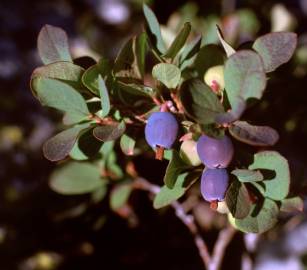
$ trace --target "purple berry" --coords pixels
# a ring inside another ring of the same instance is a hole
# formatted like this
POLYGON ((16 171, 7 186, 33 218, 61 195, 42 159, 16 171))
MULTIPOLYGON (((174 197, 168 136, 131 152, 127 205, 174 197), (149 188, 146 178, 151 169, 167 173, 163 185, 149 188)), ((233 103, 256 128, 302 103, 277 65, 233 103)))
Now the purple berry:
POLYGON ((171 148, 177 137, 178 129, 178 124, 176 118, 171 113, 167 112, 153 112, 149 118, 145 128, 145 136, 146 140, 151 147, 155 149, 157 148, 157 146, 162 148, 169 149, 171 148))
POLYGON ((203 164, 209 168, 213 169, 216 168, 225 168, 228 166, 232 159, 234 151, 233 145, 230 139, 225 135, 223 138, 219 139, 212 138, 205 135, 202 135, 199 139, 197 143, 197 151, 200 158, 203 164))
POLYGON ((228 187, 229 177, 226 169, 205 169, 203 172, 201 179, 201 193, 203 197, 205 200, 210 202, 215 201, 223 201, 225 197, 226 191, 228 187))

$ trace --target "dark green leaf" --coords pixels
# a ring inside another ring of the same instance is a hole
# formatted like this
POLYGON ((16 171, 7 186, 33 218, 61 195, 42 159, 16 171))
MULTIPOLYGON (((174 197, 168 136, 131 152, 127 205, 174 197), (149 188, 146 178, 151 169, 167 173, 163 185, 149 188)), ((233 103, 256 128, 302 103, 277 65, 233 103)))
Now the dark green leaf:
POLYGON ((101 117, 103 118, 107 116, 109 114, 110 110, 110 101, 108 91, 106 87, 105 83, 100 74, 98 77, 98 85, 99 93, 101 100, 101 104, 102 110, 101 117))
POLYGON ((167 187, 171 189, 173 188, 176 182, 177 177, 185 170, 190 167, 181 159, 181 158, 179 154, 176 150, 172 150, 172 157, 167 167, 166 172, 164 178, 164 182, 167 187))
POLYGON ((260 171, 256 171, 244 169, 235 169, 237 170, 233 170, 231 173, 237 177, 240 182, 256 182, 261 181, 263 180, 263 176, 260 171))
POLYGON ((111 74, 111 69, 110 65, 108 61, 104 59, 101 59, 98 63, 92 66, 85 71, 82 77, 82 81, 85 86, 93 93, 96 95, 99 95, 99 91, 98 78, 100 74, 104 80, 111 74))
POLYGON ((126 204, 133 189, 131 183, 122 183, 124 184, 119 184, 115 186, 115 188, 111 191, 110 198, 110 205, 111 209, 115 211, 122 207, 126 204))
POLYGON ((214 123, 217 115, 224 112, 224 109, 216 94, 205 84, 199 80, 191 79, 193 80, 186 81, 181 88, 179 93, 182 104, 186 113, 200 124, 205 125, 214 123))
POLYGON ((163 54, 167 51, 166 50, 165 44, 162 37, 159 23, 155 15, 151 9, 145 4, 143 6, 143 11, 146 19, 147 25, 150 31, 150 32, 154 39, 154 44, 159 51, 163 54))
POLYGON ((297 45, 297 36, 295 33, 287 32, 277 32, 273 33, 269 33, 256 39, 255 44, 254 42, 253 49, 259 53, 262 58, 264 64, 265 72, 269 72, 273 71, 281 65, 289 61, 293 54, 297 45))
POLYGON ((276 175, 273 179, 266 179, 262 182, 265 184, 265 189, 264 196, 276 200, 282 200, 287 197, 289 191, 290 179, 290 175, 289 166, 287 160, 277 152, 273 151, 265 151, 254 154, 254 162, 250 165, 248 169, 252 170, 259 169, 270 170, 275 171, 276 175))
POLYGON ((240 230, 247 233, 262 233, 270 229, 277 223, 277 219, 279 212, 278 206, 274 201, 267 198, 264 201, 262 205, 254 204, 250 211, 249 215, 243 219, 234 219, 234 225, 240 230))
POLYGON ((169 58, 174 59, 179 52, 185 44, 190 33, 191 29, 191 24, 189 23, 185 23, 183 27, 167 51, 164 56, 167 58, 169 58))
POLYGON ((232 215, 234 217, 238 219, 242 219, 246 217, 249 214, 252 203, 249 197, 248 191, 245 185, 237 181, 233 181, 227 191, 225 200, 228 208, 232 215))
POLYGON ((218 37, 225 51, 227 56, 230 57, 232 55, 236 52, 224 39, 222 32, 218 25, 217 26, 217 31, 218 37))
POLYGON ((48 160, 53 161, 58 161, 64 159, 69 154, 75 143, 81 131, 89 127, 89 124, 85 124, 78 126, 65 130, 46 141, 43 146, 43 151, 44 155, 48 160))
POLYGON ((69 114, 71 120, 76 123, 87 119, 90 113, 87 106, 85 101, 81 94, 80 94, 73 88, 69 85, 60 81, 54 79, 44 78, 39 77, 34 79, 32 84, 36 93, 37 93, 38 98, 43 105, 60 110, 69 114))
POLYGON ((193 40, 191 43, 186 45, 183 50, 180 56, 180 69, 183 70, 187 67, 191 65, 193 63, 197 53, 199 52, 201 44, 202 38, 202 36, 199 36, 193 40))
POLYGON ((171 89, 175 89, 178 85, 180 81, 181 77, 181 73, 180 69, 176 66, 172 64, 165 63, 161 63, 154 66, 152 72, 153 77, 164 84, 167 88, 171 89))
POLYGON ((303 200, 299 197, 293 197, 291 198, 287 198, 281 201, 281 205, 280 210, 284 212, 290 212, 288 213, 299 212, 297 211, 302 212, 304 208, 304 204, 303 200))
POLYGON ((195 69, 196 69, 198 73, 198 78, 203 79, 205 73, 209 68, 214 66, 223 65, 224 63, 224 54, 220 47, 216 45, 212 44, 202 47, 198 53, 194 63, 195 69))
POLYGON ((52 190, 58 193, 65 195, 73 195, 84 194, 89 193, 105 185, 103 179, 101 179, 99 169, 95 166, 88 163, 71 162, 56 170, 52 174, 50 178, 49 184, 52 190))
POLYGON ((53 63, 59 61, 67 61, 72 62, 72 58, 69 51, 68 39, 65 31, 58 27, 53 26, 49 25, 45 25, 41 30, 39 34, 37 42, 38 50, 41 59, 44 64, 48 64, 53 63))
POLYGON ((153 88, 146 86, 138 84, 132 84, 134 83, 127 84, 119 81, 117 82, 118 90, 123 91, 135 96, 151 97, 155 95, 155 91, 153 88))
POLYGON ((97 126, 93 131, 94 136, 99 140, 104 142, 111 141, 118 139, 125 131, 126 127, 124 122, 120 122, 122 123, 113 123, 115 124, 97 126))
POLYGON ((236 103, 239 96, 246 100, 250 98, 255 98, 259 99, 261 98, 266 85, 266 78, 261 58, 258 54, 252 51, 248 50, 242 50, 237 52, 227 59, 225 66, 224 75, 227 95, 230 103, 234 107, 236 103))
POLYGON ((251 145, 258 146, 272 146, 278 141, 279 137, 278 133, 273 128, 266 126, 253 126, 244 121, 236 121, 230 126, 229 130, 231 135, 238 140, 251 145))
POLYGON ((237 100, 235 100, 233 105, 232 106, 231 110, 230 110, 225 113, 217 115, 216 120, 217 123, 220 124, 228 124, 240 119, 246 108, 246 103, 243 99, 242 97, 238 97, 237 100))

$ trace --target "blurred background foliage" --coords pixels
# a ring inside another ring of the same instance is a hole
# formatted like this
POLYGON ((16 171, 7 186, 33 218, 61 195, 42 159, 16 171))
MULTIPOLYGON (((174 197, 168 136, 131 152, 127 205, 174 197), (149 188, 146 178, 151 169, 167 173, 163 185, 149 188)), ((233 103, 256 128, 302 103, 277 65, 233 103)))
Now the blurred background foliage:
MULTIPOLYGON (((69 34, 73 57, 89 55, 96 59, 102 56, 113 58, 126 40, 135 33, 141 32, 143 20, 141 0, 31 0, 2 0, 0 4, 0 155, 0 269, 7 270, 92 269, 202 269, 202 264, 189 232, 173 214, 171 209, 166 208, 158 212, 153 209, 146 193, 134 192, 127 206, 116 213, 109 209, 107 198, 97 204, 91 196, 61 196, 51 191, 48 186, 48 177, 55 165, 42 158, 41 144, 59 128, 61 116, 39 105, 29 90, 29 81, 32 70, 41 64, 36 51, 36 38, 41 27, 45 24, 60 26, 69 34)), ((175 34, 185 21, 190 21, 195 32, 202 32, 205 44, 218 42, 214 26, 219 23, 224 30, 225 38, 235 47, 243 43, 245 47, 258 35, 273 31, 296 31, 299 36, 298 47, 292 61, 278 69, 271 77, 264 97, 261 102, 246 112, 246 117, 256 124, 267 124, 278 130, 281 138, 276 148, 289 160, 292 176, 291 192, 306 198, 307 182, 307 140, 307 97, 306 93, 307 77, 307 0, 240 0, 176 1, 148 0, 163 27, 163 35, 166 43, 171 42, 175 34)), ((306 212, 298 215, 283 215, 279 225, 264 235, 243 234, 238 233, 228 248, 223 265, 223 269, 254 269, 307 269, 307 231, 306 212), (251 258, 255 265, 250 268, 251 258)), ((211 211, 206 203, 200 203, 193 210, 204 237, 211 247, 216 238, 218 230, 225 225, 226 218, 211 211)), ((166 164, 140 158, 136 158, 137 169, 152 182, 160 185, 166 164)), ((193 189, 189 197, 193 199, 193 189)))

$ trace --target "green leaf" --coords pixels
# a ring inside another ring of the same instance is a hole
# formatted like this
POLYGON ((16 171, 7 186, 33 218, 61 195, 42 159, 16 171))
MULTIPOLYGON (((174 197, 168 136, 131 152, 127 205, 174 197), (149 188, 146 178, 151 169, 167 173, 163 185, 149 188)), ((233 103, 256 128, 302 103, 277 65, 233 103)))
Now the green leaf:
POLYGON ((263 181, 265 188, 264 196, 276 200, 282 200, 287 197, 289 191, 290 181, 290 177, 289 166, 287 160, 277 152, 273 151, 265 151, 254 154, 254 162, 249 166, 248 170, 262 169, 267 170, 271 170, 275 171, 276 175, 273 179, 266 179, 263 181))
POLYGON ((185 69, 185 68, 189 66, 193 63, 197 53, 199 52, 201 44, 202 38, 201 34, 200 36, 196 37, 191 43, 186 45, 183 50, 180 56, 180 67, 181 71, 185 69))
POLYGON ((118 139, 125 131, 126 127, 124 122, 119 122, 121 123, 115 123, 108 125, 101 125, 94 128, 93 133, 95 137, 99 140, 104 142, 111 141, 118 139))
POLYGON ((176 175, 176 179, 175 177, 174 182, 175 185, 171 188, 167 187, 166 185, 162 186, 160 192, 155 196, 153 204, 154 208, 157 209, 164 207, 170 204, 184 195, 187 188, 185 185, 186 178, 188 175, 188 173, 183 173, 185 174, 176 175))
POLYGON ((263 180, 263 176, 260 171, 256 171, 244 169, 235 169, 230 173, 236 176, 240 182, 258 182, 263 180))
POLYGON ((281 201, 281 205, 280 210, 284 212, 290 212, 288 213, 299 212, 297 211, 302 212, 304 208, 304 204, 303 200, 299 197, 293 197, 291 198, 287 198, 281 201))
POLYGON ((97 167, 87 163, 70 162, 62 167, 54 171, 50 177, 49 184, 51 189, 56 192, 65 195, 73 195, 84 194, 92 192, 97 189, 105 185, 104 181, 100 178, 100 173, 97 167))
POLYGON ((154 66, 152 72, 153 77, 164 84, 167 88, 171 89, 175 89, 178 85, 180 81, 181 77, 181 73, 180 69, 176 66, 172 64, 165 63, 161 63, 154 66))
POLYGON ((225 41, 221 30, 217 24, 216 28, 217 26, 217 34, 220 41, 226 53, 227 57, 229 57, 235 53, 236 51, 225 41))
POLYGON ((216 120, 217 123, 220 124, 228 124, 240 119, 246 108, 246 104, 245 99, 244 101, 242 97, 238 97, 233 103, 231 110, 230 110, 225 113, 224 113, 217 115, 216 120))
POLYGON ((38 98, 43 105, 60 110, 69 114, 71 120, 76 123, 87 119, 90 113, 87 106, 85 101, 81 94, 69 85, 60 81, 54 79, 44 78, 38 77, 33 79, 33 85, 34 89, 37 94, 38 98))
POLYGON ((109 114, 111 106, 110 108, 110 101, 108 91, 106 87, 105 83, 100 74, 98 77, 98 85, 99 93, 101 100, 101 104, 102 110, 101 117, 103 118, 107 116, 109 114))
POLYGON ((165 54, 164 57, 172 59, 174 59, 179 52, 185 44, 189 35, 191 31, 191 24, 189 23, 185 23, 183 27, 165 54))
POLYGON ((287 32, 276 32, 274 33, 270 33, 260 37, 256 39, 255 43, 253 45, 253 49, 259 53, 263 60, 264 66, 266 72, 272 72, 281 65, 289 61, 293 54, 297 45, 297 36, 295 33, 287 32))
POLYGON ((224 109, 216 94, 205 84, 201 81, 196 79, 191 79, 193 80, 186 81, 181 88, 179 93, 182 104, 186 113, 195 120, 201 125, 205 125, 214 123, 217 115, 224 112, 224 109))
POLYGON ((134 150, 136 142, 135 139, 126 134, 123 134, 121 137, 120 142, 120 146, 123 153, 129 156, 132 155, 134 155, 134 150))
POLYGON ((65 61, 72 62, 72 58, 69 51, 68 38, 64 30, 61 29, 61 28, 49 25, 45 25, 41 30, 38 36, 37 44, 38 48, 38 52, 41 59, 44 64, 48 64, 60 61, 65 61))
POLYGON ((81 131, 88 128, 90 124, 82 124, 84 125, 76 126, 74 127, 63 131, 46 141, 43 146, 43 151, 44 155, 48 160, 53 161, 58 161, 64 159, 69 154, 75 143, 81 131))
POLYGON ((74 145, 72 149, 69 154, 72 159, 81 161, 83 160, 87 160, 97 155, 102 146, 102 142, 97 140, 93 135, 92 129, 88 129, 80 135, 77 141, 74 145))
POLYGON ((116 187, 112 189, 110 196, 110 206, 113 211, 115 211, 124 206, 127 202, 131 193, 133 190, 131 183, 126 183, 122 184, 119 184, 115 186, 116 187))
POLYGON ((242 50, 237 52, 227 59, 225 66, 224 75, 226 88, 226 92, 230 103, 233 107, 236 103, 239 96, 246 100, 250 98, 255 98, 259 99, 261 98, 266 85, 266 78, 263 67, 262 61, 259 55, 253 51, 247 50, 242 50))
POLYGON ((162 37, 159 23, 155 15, 151 9, 145 4, 143 6, 143 10, 147 24, 148 29, 149 27, 150 32, 153 37, 154 41, 154 44, 159 51, 159 52, 163 54, 167 51, 166 50, 165 44, 162 37))
POLYGON ((237 181, 233 181, 229 188, 228 188, 225 199, 226 201, 227 206, 233 217, 237 218, 238 219, 242 219, 246 217, 249 214, 252 203, 251 202, 248 191, 245 185, 237 181))
POLYGON ((246 218, 242 219, 235 219, 234 222, 235 226, 240 230, 247 233, 262 233, 270 229, 277 223, 277 219, 279 212, 278 206, 274 201, 267 198, 261 205, 254 204, 251 209, 249 214, 246 218))
POLYGON ((195 60, 194 65, 200 79, 203 79, 205 72, 211 67, 220 65, 224 65, 224 54, 220 47, 214 44, 210 44, 205 46, 200 49, 195 60))
POLYGON ((238 140, 251 145, 258 146, 272 146, 278 141, 279 137, 278 133, 273 128, 266 126, 254 126, 244 121, 236 121, 230 126, 229 131, 232 136, 238 140))
POLYGON ((81 80, 84 69, 81 67, 70 62, 56 62, 40 67, 36 68, 33 72, 31 78, 31 88, 34 95, 36 96, 35 90, 33 86, 32 85, 32 80, 37 77, 49 78, 53 79, 57 79, 66 83, 70 85, 76 89, 81 89, 82 87, 82 82, 81 80))
POLYGON ((178 176, 185 170, 190 167, 181 159, 181 158, 179 153, 175 150, 172 150, 172 157, 167 167, 165 175, 163 180, 165 184, 168 188, 173 188, 175 184, 175 182, 178 176))
POLYGON ((146 86, 138 84, 131 83, 127 84, 119 81, 117 81, 118 90, 121 91, 123 91, 135 96, 146 97, 152 97, 155 95, 155 91, 153 88, 146 86))
POLYGON ((146 35, 144 32, 140 36, 136 36, 130 39, 124 46, 121 50, 116 59, 114 65, 113 71, 116 77, 123 78, 131 79, 131 78, 135 79, 142 80, 144 75, 145 65, 145 59, 147 50, 146 35))
POLYGON ((96 95, 99 95, 99 89, 98 78, 100 74, 105 81, 111 73, 111 68, 108 60, 102 59, 98 62, 98 63, 88 68, 84 73, 82 77, 82 81, 85 86, 93 93, 96 95))

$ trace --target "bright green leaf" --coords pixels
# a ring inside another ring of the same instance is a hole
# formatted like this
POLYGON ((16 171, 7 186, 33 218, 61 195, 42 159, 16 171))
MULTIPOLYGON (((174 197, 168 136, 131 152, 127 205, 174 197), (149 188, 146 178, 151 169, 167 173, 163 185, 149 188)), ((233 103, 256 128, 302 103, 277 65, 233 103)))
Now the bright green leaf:
POLYGON ((234 170, 230 173, 236 176, 240 182, 258 182, 263 180, 263 176, 260 171, 256 171, 244 169, 238 169, 234 170))
POLYGON ((114 187, 111 192, 110 197, 110 205, 111 209, 115 211, 120 208, 126 204, 133 189, 131 183, 122 183, 124 184, 119 184, 114 187))
POLYGON ((134 155, 134 150, 136 142, 135 139, 130 136, 126 134, 123 134, 121 137, 120 142, 120 146, 123 153, 130 156, 130 155, 134 155))
POLYGON ((69 51, 68 38, 64 30, 61 29, 61 28, 49 25, 45 25, 41 30, 38 36, 37 44, 40 57, 43 63, 47 65, 48 64, 60 61, 65 61, 72 62, 72 58, 69 51))
POLYGON ((180 81, 181 77, 181 73, 180 69, 176 66, 172 64, 165 63, 161 63, 154 66, 152 72, 153 77, 164 84, 167 88, 171 89, 175 89, 178 85, 180 81))
POLYGON ((259 99, 261 98, 266 85, 266 78, 261 58, 258 54, 250 50, 242 50, 237 52, 227 59, 225 66, 224 75, 226 88, 226 92, 230 103, 232 106, 236 104, 238 97, 242 97, 245 101, 250 98, 255 98, 259 99))
POLYGON ((71 162, 55 170, 50 177, 49 184, 52 190, 58 193, 65 195, 74 195, 90 193, 106 184, 104 182, 101 178, 99 170, 96 166, 86 163, 71 162))
POLYGON ((291 197, 293 198, 288 198, 284 199, 281 201, 281 205, 280 210, 284 212, 290 212, 288 213, 298 212, 298 211, 302 212, 304 208, 304 204, 303 200, 299 197, 291 197))
POLYGON ((262 182, 265 184, 265 189, 264 196, 276 200, 282 200, 287 197, 289 191, 290 179, 290 175, 289 166, 287 160, 277 152, 273 151, 265 151, 254 154, 254 162, 250 165, 248 169, 251 170, 262 169, 275 171, 276 176, 272 179, 266 179, 262 182))

